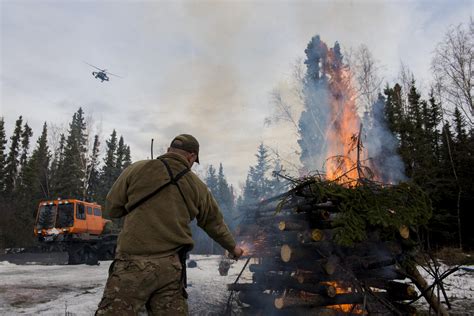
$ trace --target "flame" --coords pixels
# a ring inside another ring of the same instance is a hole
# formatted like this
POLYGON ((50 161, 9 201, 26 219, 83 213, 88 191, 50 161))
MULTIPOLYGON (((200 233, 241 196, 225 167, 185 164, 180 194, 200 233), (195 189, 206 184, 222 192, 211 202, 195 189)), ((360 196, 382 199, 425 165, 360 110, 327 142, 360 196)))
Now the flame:
MULTIPOLYGON (((368 313, 367 312, 363 310, 363 309, 360 304, 341 304, 337 305, 333 305, 327 306, 329 308, 338 311, 336 312, 344 313, 359 314, 363 315, 368 313)), ((326 281, 328 282, 321 282, 321 284, 324 284, 332 286, 336 289, 336 294, 342 294, 353 293, 353 288, 349 285, 347 285, 342 282, 330 281, 326 281)))
POLYGON ((252 255, 254 252, 254 246, 250 243, 245 241, 241 241, 239 244, 239 246, 243 251, 243 256, 245 256, 252 255))
POLYGON ((330 76, 329 85, 329 89, 331 93, 329 102, 331 111, 330 116, 330 124, 326 132, 328 143, 326 170, 328 180, 345 180, 350 179, 354 180, 360 178, 356 167, 357 159, 357 149, 354 143, 355 137, 358 133, 360 124, 360 120, 357 114, 356 101, 357 94, 352 83, 352 74, 348 66, 342 65, 335 65, 334 60, 334 54, 330 51, 326 68, 326 72, 330 76))

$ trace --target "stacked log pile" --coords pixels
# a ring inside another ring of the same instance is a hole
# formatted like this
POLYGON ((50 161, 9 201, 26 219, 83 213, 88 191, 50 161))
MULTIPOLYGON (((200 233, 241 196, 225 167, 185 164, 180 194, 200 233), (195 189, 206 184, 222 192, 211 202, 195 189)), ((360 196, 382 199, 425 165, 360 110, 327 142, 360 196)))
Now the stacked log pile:
POLYGON ((404 303, 417 297, 415 287, 402 281, 408 276, 406 267, 410 264, 416 249, 417 228, 429 217, 430 207, 420 192, 411 186, 386 188, 381 186, 360 188, 340 186, 325 180, 313 179, 299 183, 293 190, 263 202, 248 211, 248 215, 238 228, 238 236, 254 259, 248 268, 252 273, 252 283, 237 283, 228 285, 229 290, 238 292, 238 298, 249 314, 274 315, 338 315, 342 314, 403 315, 416 313, 414 308, 404 303), (388 212, 378 217, 371 218, 375 211, 360 208, 364 201, 370 201, 365 207, 377 207, 379 212, 388 212), (400 194, 394 201, 383 198, 395 194, 386 190, 394 191, 400 194), (407 215, 408 211, 421 213, 407 215), (370 205, 374 200, 378 205, 370 205))

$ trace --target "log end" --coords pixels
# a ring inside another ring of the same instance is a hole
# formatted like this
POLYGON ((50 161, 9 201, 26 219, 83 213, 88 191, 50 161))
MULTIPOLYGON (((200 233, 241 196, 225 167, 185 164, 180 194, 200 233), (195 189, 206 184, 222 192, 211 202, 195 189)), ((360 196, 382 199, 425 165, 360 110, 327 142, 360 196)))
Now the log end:
POLYGON ((278 225, 278 229, 281 231, 284 231, 286 226, 285 221, 280 221, 278 225))
POLYGON ((322 210, 320 213, 321 219, 325 220, 329 220, 331 215, 331 213, 330 212, 326 210, 322 210))
POLYGON ((335 297, 337 293, 337 291, 335 287, 331 285, 327 287, 327 296, 330 297, 335 297))
POLYGON ((322 230, 318 229, 313 229, 311 232, 311 238, 315 241, 322 241, 324 238, 324 232, 322 230))
POLYGON ((283 309, 284 305, 284 298, 282 297, 278 298, 277 297, 274 301, 274 304, 275 308, 279 309, 283 309))
POLYGON ((401 226, 400 226, 399 230, 400 236, 404 239, 408 239, 410 235, 409 228, 407 226, 403 225, 401 226))
POLYGON ((289 245, 285 244, 281 247, 281 253, 280 251, 282 261, 285 262, 289 262, 291 260, 292 252, 291 247, 289 245))

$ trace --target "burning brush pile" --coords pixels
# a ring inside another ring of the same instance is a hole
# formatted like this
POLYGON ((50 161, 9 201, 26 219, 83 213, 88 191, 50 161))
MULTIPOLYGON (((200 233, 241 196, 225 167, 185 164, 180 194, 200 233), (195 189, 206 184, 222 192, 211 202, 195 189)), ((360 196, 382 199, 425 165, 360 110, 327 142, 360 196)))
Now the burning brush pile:
POLYGON ((414 260, 418 243, 418 228, 427 223, 432 211, 428 197, 418 188, 407 183, 387 186, 368 181, 359 181, 350 185, 342 185, 337 181, 330 181, 321 175, 297 181, 293 189, 276 197, 262 202, 254 208, 248 210, 248 215, 239 227, 238 232, 242 245, 253 258, 249 268, 253 275, 253 283, 235 283, 228 286, 229 290, 238 292, 238 298, 249 314, 274 315, 337 315, 341 314, 402 315, 415 313, 414 308, 405 303, 417 298, 415 287, 401 281, 408 277, 428 297, 432 294, 415 269, 414 260))

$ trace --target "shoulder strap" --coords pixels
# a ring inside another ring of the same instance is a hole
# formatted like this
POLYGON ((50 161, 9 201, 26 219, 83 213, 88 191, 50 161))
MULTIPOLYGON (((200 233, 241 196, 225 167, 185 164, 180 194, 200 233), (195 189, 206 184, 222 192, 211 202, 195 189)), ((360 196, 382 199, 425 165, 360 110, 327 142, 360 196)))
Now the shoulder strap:
POLYGON ((159 159, 162 161, 166 168, 171 179, 169 183, 177 186, 179 192, 181 196, 187 207, 190 218, 192 218, 191 215, 190 209, 186 199, 180 187, 178 182, 180 178, 190 171, 189 167, 183 170, 174 177, 171 168, 170 168, 168 163, 163 159, 159 159))
POLYGON ((132 205, 128 208, 128 213, 130 213, 139 206, 150 199, 152 197, 156 195, 166 187, 171 184, 176 185, 185 203, 189 210, 189 208, 185 198, 178 183, 179 179, 185 175, 185 174, 191 170, 188 168, 185 169, 180 172, 174 177, 171 169, 169 165, 166 161, 165 159, 158 158, 165 166, 167 171, 170 178, 170 181, 167 182, 150 193, 146 195, 132 205))

